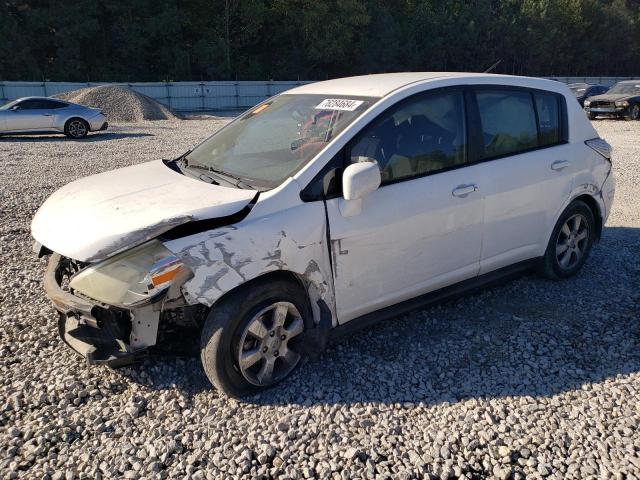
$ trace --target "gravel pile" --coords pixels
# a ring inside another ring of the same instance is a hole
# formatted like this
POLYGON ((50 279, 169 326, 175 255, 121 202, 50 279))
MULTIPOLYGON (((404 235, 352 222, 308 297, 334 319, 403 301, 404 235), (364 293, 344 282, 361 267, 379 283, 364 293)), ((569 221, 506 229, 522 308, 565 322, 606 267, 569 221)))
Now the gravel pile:
MULTIPOLYGON (((33 258, 28 222, 45 197, 69 181, 85 175, 143 161, 176 156, 221 126, 222 120, 132 123, 78 143, 55 137, 0 139, 5 181, 0 186, 0 256, 0 478, 277 478, 551 478, 555 479, 640 478, 640 196, 640 122, 597 121, 594 125, 615 147, 618 182, 617 202, 602 239, 579 276, 556 284, 531 275, 481 293, 403 316, 334 344, 317 359, 307 361, 289 381, 263 395, 240 402, 223 397, 209 387, 197 358, 152 358, 137 366, 115 371, 100 367, 88 367, 61 342, 56 332, 56 316, 41 290, 44 262, 33 258)), ((70 232, 82 226, 66 225, 70 232)))
POLYGON ((102 109, 110 122, 138 122, 146 120, 172 120, 178 117, 168 108, 154 99, 126 87, 105 85, 80 89, 55 95, 55 97, 79 104, 102 109))

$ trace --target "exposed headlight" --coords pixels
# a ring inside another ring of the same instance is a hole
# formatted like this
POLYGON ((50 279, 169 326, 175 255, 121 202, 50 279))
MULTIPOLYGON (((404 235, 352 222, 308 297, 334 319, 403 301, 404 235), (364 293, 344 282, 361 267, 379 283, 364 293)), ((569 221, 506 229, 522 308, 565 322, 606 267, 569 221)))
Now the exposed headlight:
POLYGON ((620 101, 616 101, 615 104, 616 107, 627 107, 629 106, 629 102, 626 100, 622 100, 620 101))
POLYGON ((591 101, 589 100, 585 100, 584 102, 584 106, 586 107, 590 105, 591 103, 591 101))
POLYGON ((155 239, 140 246, 114 256, 95 265, 88 267, 72 277, 69 284, 70 288, 91 298, 107 304, 115 305, 128 306, 144 303, 171 286, 177 277, 182 277, 181 273, 188 271, 180 259, 155 239))

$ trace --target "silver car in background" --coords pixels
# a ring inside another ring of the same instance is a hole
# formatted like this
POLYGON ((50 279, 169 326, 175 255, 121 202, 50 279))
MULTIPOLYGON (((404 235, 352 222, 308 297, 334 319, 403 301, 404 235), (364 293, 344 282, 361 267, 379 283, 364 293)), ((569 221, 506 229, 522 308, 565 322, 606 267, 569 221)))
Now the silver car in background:
POLYGON ((0 135, 15 134, 63 133, 71 138, 83 138, 91 131, 99 131, 108 129, 107 118, 100 109, 87 107, 61 100, 45 97, 25 97, 13 101, 0 108, 0 135))

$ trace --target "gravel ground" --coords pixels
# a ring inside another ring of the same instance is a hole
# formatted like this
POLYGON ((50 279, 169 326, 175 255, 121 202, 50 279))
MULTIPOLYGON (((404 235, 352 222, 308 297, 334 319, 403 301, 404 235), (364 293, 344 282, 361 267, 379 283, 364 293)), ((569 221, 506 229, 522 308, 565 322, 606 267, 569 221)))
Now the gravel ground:
POLYGON ((578 277, 557 284, 530 275, 500 287, 391 320, 333 345, 317 359, 307 361, 289 381, 263 395, 240 402, 223 397, 209 387, 197 358, 150 358, 140 365, 115 371, 86 365, 57 338, 56 317, 40 286, 45 263, 33 258, 28 226, 35 210, 51 192, 75 178, 143 161, 175 156, 205 137, 227 120, 215 119, 154 122, 115 126, 106 133, 92 135, 84 141, 71 141, 63 137, 1 138, 0 153, 5 171, 1 186, 0 267, 0 478, 64 478, 398 478, 640 478, 640 198, 640 122, 598 121, 594 125, 614 145, 618 186, 616 202, 601 242, 578 277))

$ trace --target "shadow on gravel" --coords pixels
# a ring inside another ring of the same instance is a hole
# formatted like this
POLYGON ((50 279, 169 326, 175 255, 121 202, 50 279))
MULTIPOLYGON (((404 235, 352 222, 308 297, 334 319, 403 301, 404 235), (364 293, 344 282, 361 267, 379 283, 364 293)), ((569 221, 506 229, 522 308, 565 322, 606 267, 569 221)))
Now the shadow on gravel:
MULTIPOLYGON (((602 240, 579 275, 569 280, 554 282, 530 275, 470 296, 455 299, 384 322, 332 345, 318 358, 305 362, 290 379, 263 394, 245 399, 249 403, 260 405, 299 405, 376 403, 391 404, 399 403, 432 405, 474 398, 482 401, 493 397, 516 396, 549 396, 640 371, 640 228, 606 228, 602 240)), ((120 370, 123 375, 155 389, 178 388, 190 394, 212 389, 203 373, 199 357, 151 358, 141 365, 120 370)))
POLYGON ((126 138, 135 138, 153 136, 153 134, 147 133, 135 133, 113 132, 107 132, 103 133, 95 133, 87 135, 84 139, 71 139, 61 134, 59 135, 17 135, 13 136, 5 135, 0 136, 0 141, 22 142, 26 143, 43 142, 77 142, 82 143, 104 141, 126 138))

